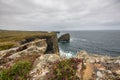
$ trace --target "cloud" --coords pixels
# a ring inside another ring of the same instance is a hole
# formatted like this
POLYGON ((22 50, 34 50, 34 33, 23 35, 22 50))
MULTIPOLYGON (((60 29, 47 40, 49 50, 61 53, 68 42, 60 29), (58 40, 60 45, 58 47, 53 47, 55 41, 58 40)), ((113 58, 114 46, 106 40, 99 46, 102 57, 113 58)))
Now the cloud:
POLYGON ((120 5, 120 1, 118 0, 77 0, 36 0, 0 0, 0 29, 10 29, 29 30, 78 30, 87 29, 85 30, 92 29, 120 29, 120 11, 119 9, 120 5))

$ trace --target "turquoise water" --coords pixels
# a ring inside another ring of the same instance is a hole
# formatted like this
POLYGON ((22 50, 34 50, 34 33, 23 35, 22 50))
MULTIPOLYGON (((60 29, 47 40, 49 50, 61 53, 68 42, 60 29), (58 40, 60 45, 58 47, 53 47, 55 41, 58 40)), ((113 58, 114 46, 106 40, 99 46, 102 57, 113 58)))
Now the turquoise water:
POLYGON ((71 37, 70 42, 71 43, 59 43, 60 50, 63 55, 67 54, 65 55, 70 56, 75 56, 77 52, 78 51, 82 50, 86 50, 87 52, 92 53, 104 55, 115 56, 120 56, 120 31, 118 30, 112 30, 114 31, 110 30, 110 31, 105 30, 103 31, 62 31, 58 36, 63 34, 65 33, 69 33, 71 37))

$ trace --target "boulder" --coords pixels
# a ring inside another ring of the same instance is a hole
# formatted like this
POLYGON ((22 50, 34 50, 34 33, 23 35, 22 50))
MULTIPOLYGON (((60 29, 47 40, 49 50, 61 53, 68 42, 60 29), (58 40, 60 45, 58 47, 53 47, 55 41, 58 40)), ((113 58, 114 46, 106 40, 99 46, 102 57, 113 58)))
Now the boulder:
POLYGON ((90 57, 89 56, 87 52, 84 50, 79 51, 81 52, 77 52, 77 58, 81 59, 82 58, 86 60, 90 57))
POLYGON ((70 40, 70 34, 68 33, 61 35, 58 39, 59 42, 69 42, 70 40))

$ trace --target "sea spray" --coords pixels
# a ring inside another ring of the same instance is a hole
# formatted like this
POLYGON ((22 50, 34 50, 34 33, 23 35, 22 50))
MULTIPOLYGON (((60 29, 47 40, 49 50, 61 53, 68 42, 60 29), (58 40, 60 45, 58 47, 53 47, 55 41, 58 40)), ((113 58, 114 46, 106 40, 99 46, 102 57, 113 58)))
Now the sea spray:
POLYGON ((60 56, 67 58, 71 58, 76 56, 73 52, 69 51, 64 51, 60 49, 60 56))

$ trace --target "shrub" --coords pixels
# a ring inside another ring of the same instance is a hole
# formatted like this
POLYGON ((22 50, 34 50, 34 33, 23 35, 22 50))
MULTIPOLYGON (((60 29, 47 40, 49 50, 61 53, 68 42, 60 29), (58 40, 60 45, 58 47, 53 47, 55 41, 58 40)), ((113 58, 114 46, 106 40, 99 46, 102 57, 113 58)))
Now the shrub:
POLYGON ((17 63, 13 65, 14 66, 9 69, 2 70, 0 73, 0 80, 27 80, 27 75, 31 68, 32 64, 28 61, 21 61, 17 62, 17 63))
POLYGON ((77 76, 76 77, 76 72, 78 64, 82 62, 82 60, 80 59, 74 58, 70 58, 72 59, 67 59, 62 61, 58 61, 54 63, 52 67, 53 69, 53 73, 55 76, 53 80, 79 80, 77 76))

